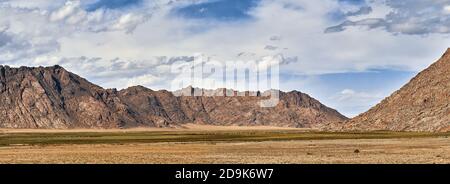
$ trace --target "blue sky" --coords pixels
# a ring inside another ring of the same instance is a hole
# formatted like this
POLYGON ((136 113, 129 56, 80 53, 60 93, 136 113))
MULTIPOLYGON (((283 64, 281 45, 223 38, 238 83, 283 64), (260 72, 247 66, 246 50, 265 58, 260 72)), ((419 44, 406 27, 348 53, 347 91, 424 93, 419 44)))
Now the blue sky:
POLYGON ((260 0, 215 0, 217 1, 212 1, 196 4, 181 7, 174 10, 175 14, 182 17, 198 19, 212 19, 220 21, 234 21, 246 19, 250 19, 252 17, 248 13, 252 8, 256 7, 260 0))
POLYGON ((94 11, 100 9, 119 9, 126 8, 132 6, 137 6, 144 1, 140 0, 99 0, 97 1, 96 1, 89 3, 86 4, 85 9, 88 11, 94 11))
POLYGON ((353 116, 365 111, 377 103, 383 98, 389 95, 403 85, 407 83, 410 79, 416 75, 416 72, 410 71, 380 70, 375 71, 338 73, 319 75, 286 75, 282 77, 284 81, 288 81, 285 88, 289 90, 302 89, 302 91, 312 95, 321 101, 328 102, 328 105, 338 109, 349 116, 353 116), (291 81, 308 81, 299 85, 290 85, 291 81))
MULTIPOLYGON (((348 116, 353 116, 366 110, 403 85, 412 77, 438 59, 450 44, 450 0, 410 0, 406 1, 392 0, 378 1, 366 0, 182 0, 42 0, 0 0, 0 65, 23 66, 60 65, 106 88, 124 88, 134 85, 143 85, 153 89, 170 89, 170 81, 177 80, 171 69, 174 63, 190 63, 194 56, 204 56, 220 62, 246 60, 255 60, 261 63, 268 57, 281 67, 280 86, 281 90, 297 90, 307 93, 348 116)), ((198 87, 212 88, 217 87, 205 83, 198 87)))

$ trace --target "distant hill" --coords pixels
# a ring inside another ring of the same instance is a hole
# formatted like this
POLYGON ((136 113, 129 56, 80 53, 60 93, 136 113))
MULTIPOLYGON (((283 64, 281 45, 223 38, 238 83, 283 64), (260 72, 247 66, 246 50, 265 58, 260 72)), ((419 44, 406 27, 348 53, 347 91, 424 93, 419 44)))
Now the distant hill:
MULTIPOLYGON (((118 128, 141 127, 175 127, 182 124, 189 123, 220 125, 234 125, 249 126, 262 125, 292 127, 317 127, 324 123, 347 120, 347 118, 335 110, 327 107, 311 97, 298 91, 286 92, 280 92, 280 103, 274 108, 263 108, 259 106, 259 102, 264 99, 264 95, 248 96, 217 96, 212 97, 202 96, 176 96, 171 91, 156 91, 140 86, 131 87, 120 91, 113 89, 104 89, 70 72, 59 66, 47 67, 27 67, 13 68, 6 66, 0 66, 0 124, 0 128, 59 128, 63 129, 70 128, 118 128)), ((219 89, 217 90, 200 90, 206 93, 219 93, 227 89, 219 89)), ((194 88, 188 87, 177 92, 190 91, 194 88)))
POLYGON ((377 105, 368 111, 342 124, 331 124, 324 129, 350 131, 355 130, 359 131, 378 130, 407 131, 426 131, 431 132, 446 131, 450 131, 450 47, 442 57, 428 68, 421 72, 407 84, 377 105))

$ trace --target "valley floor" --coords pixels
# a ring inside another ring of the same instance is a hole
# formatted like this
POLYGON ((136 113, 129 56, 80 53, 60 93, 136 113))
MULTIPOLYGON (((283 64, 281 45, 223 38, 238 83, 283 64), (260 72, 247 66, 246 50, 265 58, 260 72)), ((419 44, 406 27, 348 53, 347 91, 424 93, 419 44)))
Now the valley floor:
POLYGON ((450 144, 449 133, 432 134, 426 133, 403 133, 383 132, 361 133, 332 133, 314 132, 302 130, 284 129, 273 130, 267 129, 247 130, 183 131, 133 131, 129 132, 111 131, 87 132, 55 132, 41 132, 37 131, 29 132, 6 131, 0 132, 0 163, 183 163, 323 163, 443 163, 450 164, 450 144))

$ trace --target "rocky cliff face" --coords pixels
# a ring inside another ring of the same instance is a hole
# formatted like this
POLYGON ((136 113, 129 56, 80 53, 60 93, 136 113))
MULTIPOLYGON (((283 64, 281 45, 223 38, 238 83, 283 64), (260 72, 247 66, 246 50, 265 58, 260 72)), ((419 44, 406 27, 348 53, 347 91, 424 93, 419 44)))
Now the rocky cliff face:
POLYGON ((410 131, 427 131, 431 132, 440 131, 450 131, 450 49, 448 49, 442 58, 428 68, 421 72, 407 84, 377 105, 368 111, 342 124, 329 125, 328 129, 349 130, 358 130, 360 131, 375 130, 410 131))
MULTIPOLYGON (((164 91, 154 91, 140 86, 132 87, 119 91, 112 89, 104 89, 91 83, 84 79, 58 66, 31 68, 27 67, 13 68, 6 66, 0 66, 0 124, 1 128, 114 128, 147 126, 152 127, 164 127, 177 126, 184 123, 195 123, 225 125, 262 125, 300 127, 315 127, 326 122, 346 120, 346 118, 334 110, 327 107, 305 94, 295 91, 287 93, 280 92, 280 102, 275 108, 263 108, 259 106, 259 102, 266 97, 260 95, 248 96, 175 96, 172 92, 164 91)), ((183 90, 192 90, 190 87, 183 90)), ((208 93, 221 91, 213 91, 208 93)))

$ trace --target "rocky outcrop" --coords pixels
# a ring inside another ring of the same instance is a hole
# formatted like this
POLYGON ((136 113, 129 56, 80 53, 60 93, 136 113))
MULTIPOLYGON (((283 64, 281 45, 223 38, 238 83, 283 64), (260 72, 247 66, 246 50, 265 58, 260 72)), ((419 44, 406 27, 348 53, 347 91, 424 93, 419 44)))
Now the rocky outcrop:
MULTIPOLYGON (((327 107, 305 94, 295 91, 287 93, 280 92, 280 102, 276 107, 270 108, 260 107, 259 102, 267 97, 258 92, 238 92, 224 89, 214 90, 203 90, 204 96, 180 96, 168 91, 154 91, 141 86, 132 87, 119 91, 112 89, 103 89, 74 74, 67 71, 59 66, 30 68, 32 67, 11 68, 7 66, 0 66, 0 128, 106 128, 149 127, 164 127, 177 126, 184 123, 194 123, 224 125, 240 125, 244 126, 263 125, 294 127, 315 127, 325 122, 346 120, 346 118, 333 109, 327 107), (234 95, 212 96, 212 93, 222 93, 234 95)), ((183 90, 191 91, 192 87, 183 90)))
POLYGON ((418 131, 437 132, 450 131, 450 49, 448 49, 444 55, 435 63, 428 68, 421 72, 407 84, 377 105, 368 111, 342 124, 332 124, 325 128, 331 130, 357 131, 380 130, 403 131, 418 131))

